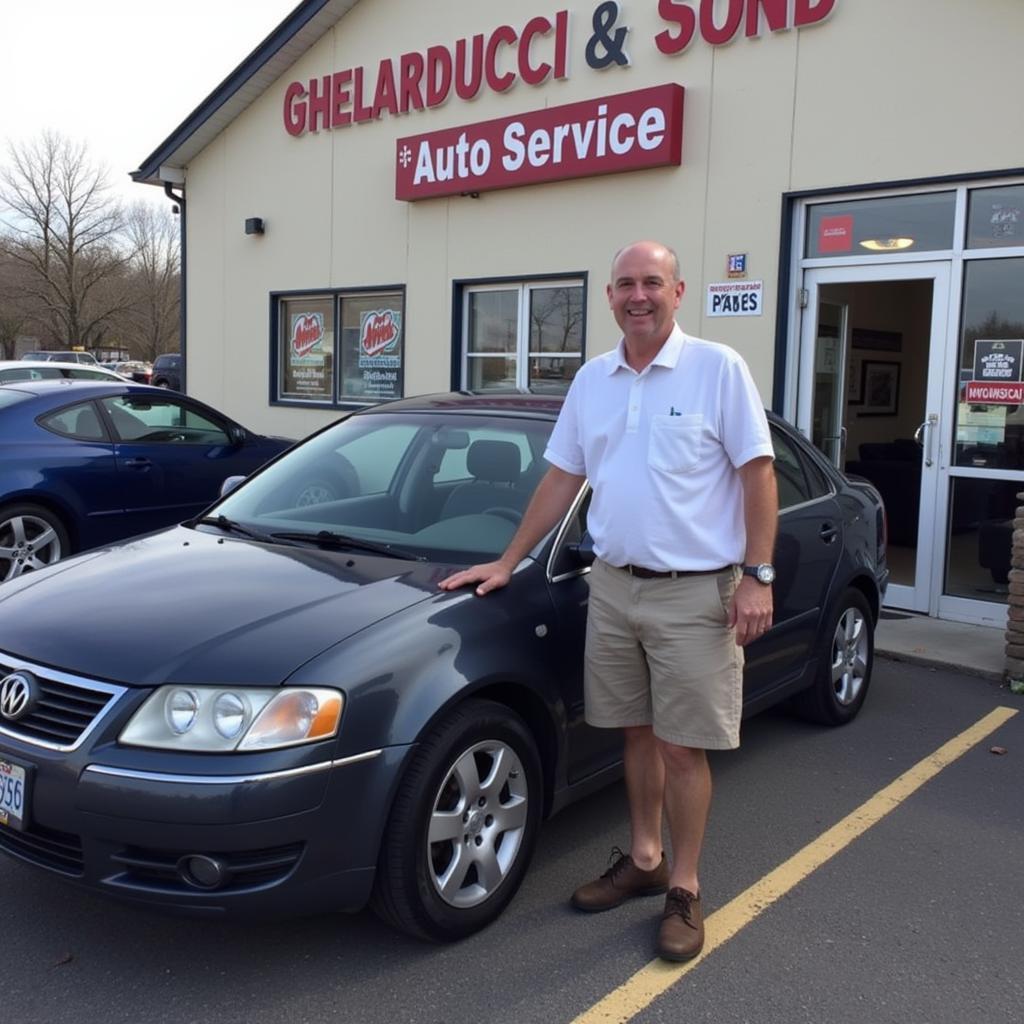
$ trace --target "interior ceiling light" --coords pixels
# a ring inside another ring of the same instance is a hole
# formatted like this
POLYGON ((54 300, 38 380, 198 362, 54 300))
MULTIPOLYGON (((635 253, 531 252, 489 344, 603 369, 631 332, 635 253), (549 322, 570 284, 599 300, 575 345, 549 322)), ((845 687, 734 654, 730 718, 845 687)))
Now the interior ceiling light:
POLYGON ((873 251, 887 251, 902 250, 911 247, 914 243, 915 239, 904 237, 897 237, 893 238, 887 238, 867 239, 859 242, 860 246, 873 251))

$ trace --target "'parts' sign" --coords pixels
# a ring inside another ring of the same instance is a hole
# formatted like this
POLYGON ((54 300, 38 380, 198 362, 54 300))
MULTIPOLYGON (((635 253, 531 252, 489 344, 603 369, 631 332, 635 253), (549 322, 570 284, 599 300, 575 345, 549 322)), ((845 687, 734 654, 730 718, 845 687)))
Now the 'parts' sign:
POLYGON ((683 89, 677 85, 665 85, 396 140, 396 199, 405 200, 496 190, 515 186, 680 164, 682 155, 683 89))
POLYGON ((710 317, 731 316, 760 316, 763 311, 763 280, 755 281, 730 281, 709 284, 707 292, 706 315, 710 317))

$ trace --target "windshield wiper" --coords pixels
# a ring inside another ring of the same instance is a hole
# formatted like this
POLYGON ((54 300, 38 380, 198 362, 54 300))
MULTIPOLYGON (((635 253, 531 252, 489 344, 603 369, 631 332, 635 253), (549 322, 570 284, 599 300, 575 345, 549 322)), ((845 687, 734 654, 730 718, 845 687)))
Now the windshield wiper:
POLYGON ((221 514, 217 516, 210 516, 194 521, 192 525, 213 525, 227 532, 235 533, 248 538, 268 543, 277 543, 278 535, 273 535, 244 525, 221 514))
POLYGON ((271 538, 294 541, 304 541, 330 547, 358 549, 391 557, 417 561, 426 561, 425 555, 390 544, 357 538, 352 536, 327 530, 303 532, 298 531, 276 532, 271 535, 271 538))

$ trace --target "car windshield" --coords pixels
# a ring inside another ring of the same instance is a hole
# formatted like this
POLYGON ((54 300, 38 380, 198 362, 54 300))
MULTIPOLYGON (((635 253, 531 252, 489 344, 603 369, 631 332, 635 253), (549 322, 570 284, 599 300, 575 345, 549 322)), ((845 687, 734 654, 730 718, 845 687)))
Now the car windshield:
POLYGON ((263 533, 322 544, 321 532, 393 548, 398 558, 405 554, 432 560, 467 564, 498 557, 512 537, 534 489, 547 467, 542 455, 552 426, 550 421, 492 415, 377 413, 353 416, 299 446, 219 503, 215 513, 263 533))

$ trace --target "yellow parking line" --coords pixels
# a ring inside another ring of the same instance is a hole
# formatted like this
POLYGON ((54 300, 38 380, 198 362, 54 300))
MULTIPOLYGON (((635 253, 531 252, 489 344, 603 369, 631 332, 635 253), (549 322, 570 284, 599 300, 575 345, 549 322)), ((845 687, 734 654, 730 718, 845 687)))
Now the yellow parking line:
POLYGON ((706 939, 702 957, 684 964, 673 964, 657 959, 643 967, 622 985, 573 1020, 572 1024, 624 1024, 698 965, 702 959, 724 944, 761 913, 898 806, 919 788, 1015 715, 1017 710, 1006 707, 999 707, 939 748, 881 790, 835 825, 708 918, 706 922, 706 939))

